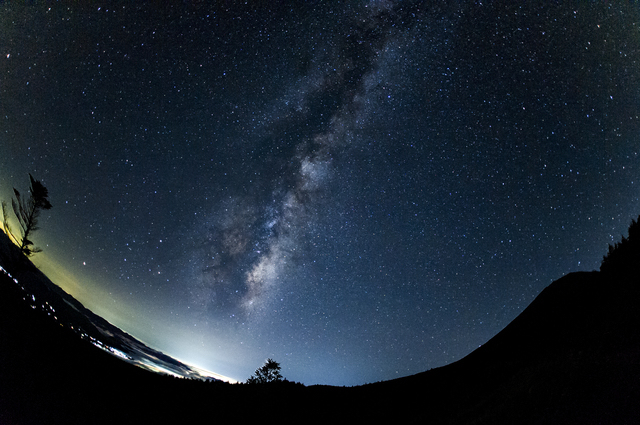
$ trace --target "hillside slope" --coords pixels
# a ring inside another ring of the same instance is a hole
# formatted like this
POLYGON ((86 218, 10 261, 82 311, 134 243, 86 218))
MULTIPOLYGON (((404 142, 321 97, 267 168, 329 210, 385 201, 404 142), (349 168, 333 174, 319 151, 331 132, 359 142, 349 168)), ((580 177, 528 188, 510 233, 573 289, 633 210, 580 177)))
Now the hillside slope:
POLYGON ((464 424, 487 423, 510 423, 529 424, 640 423, 640 350, 640 286, 620 281, 599 272, 569 274, 551 284, 507 327, 484 345, 454 364, 412 376, 365 387, 370 399, 397 406, 396 417, 410 423, 449 423, 464 424))

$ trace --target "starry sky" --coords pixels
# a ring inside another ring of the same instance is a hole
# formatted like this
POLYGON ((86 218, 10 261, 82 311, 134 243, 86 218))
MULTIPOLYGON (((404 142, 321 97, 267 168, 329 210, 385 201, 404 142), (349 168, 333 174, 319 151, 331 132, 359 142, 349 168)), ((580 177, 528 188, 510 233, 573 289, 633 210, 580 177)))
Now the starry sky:
POLYGON ((355 385, 414 374, 458 360, 500 331, 551 282, 572 271, 598 269, 608 244, 617 241, 640 211, 640 8, 630 3, 554 5, 420 2, 381 1, 341 2, 187 2, 172 6, 138 6, 130 3, 0 4, 0 198, 10 201, 13 187, 27 191, 30 172, 48 188, 53 209, 44 212, 34 242, 45 250, 33 259, 53 280, 95 312, 150 345, 184 361, 244 381, 269 356, 281 363, 284 377, 307 384, 355 385))

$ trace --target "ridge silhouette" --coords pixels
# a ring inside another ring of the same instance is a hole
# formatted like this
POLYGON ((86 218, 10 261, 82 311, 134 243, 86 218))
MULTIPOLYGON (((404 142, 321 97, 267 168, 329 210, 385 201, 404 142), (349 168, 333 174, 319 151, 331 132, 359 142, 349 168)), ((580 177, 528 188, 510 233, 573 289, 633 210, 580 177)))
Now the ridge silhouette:
MULTIPOLYGON (((514 320, 485 344, 455 363, 411 376, 357 387, 305 386, 284 381, 266 386, 236 385, 170 378, 134 367, 86 343, 25 304, 17 285, 0 272, 0 423, 34 424, 129 423, 190 423, 207 420, 251 422, 261 420, 266 409, 276 412, 280 423, 430 423, 441 424, 512 423, 527 424, 640 423, 640 287, 636 277, 625 268, 605 268, 601 271, 571 273, 553 282, 514 320)), ((629 242, 615 246, 607 257, 614 258, 615 249, 630 249, 633 245, 629 242)))

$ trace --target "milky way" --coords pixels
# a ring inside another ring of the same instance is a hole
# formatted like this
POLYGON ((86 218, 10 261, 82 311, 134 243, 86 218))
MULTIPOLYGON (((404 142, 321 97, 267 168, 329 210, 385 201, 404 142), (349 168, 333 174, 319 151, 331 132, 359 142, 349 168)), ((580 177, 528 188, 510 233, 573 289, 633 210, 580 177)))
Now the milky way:
MULTIPOLYGON (((333 36, 326 48, 330 51, 312 74, 297 85, 295 93, 296 99, 283 101, 287 107, 293 101, 292 110, 282 119, 274 117, 264 131, 275 132, 278 127, 299 126, 313 119, 312 113, 319 114, 317 109, 311 110, 307 105, 317 99, 334 98, 332 104, 320 106, 320 115, 328 118, 316 129, 305 129, 297 134, 283 148, 283 153, 271 151, 256 159, 253 152, 247 154, 256 179, 264 179, 258 193, 231 194, 213 214, 207 216, 206 223, 208 233, 202 255, 205 266, 200 270, 198 262, 195 266, 195 297, 203 302, 206 308, 217 312, 231 310, 234 318, 238 305, 246 315, 261 308, 280 279, 286 268, 295 263, 296 251, 302 249, 299 242, 310 238, 314 224, 314 216, 308 212, 318 207, 318 198, 329 197, 327 184, 333 175, 333 157, 355 142, 350 134, 358 128, 364 106, 369 102, 366 81, 375 79, 378 62, 386 59, 385 51, 392 28, 399 24, 406 26, 389 3, 363 5, 360 9, 358 18, 347 16, 346 32, 333 36), (261 159, 270 167, 276 166, 277 172, 262 170, 261 159)), ((280 151, 279 141, 275 140, 275 151, 280 151)), ((260 143, 260 136, 252 136, 260 143)))
POLYGON ((2 5, 0 15, 0 198, 10 200, 14 186, 23 191, 31 173, 48 187, 53 208, 44 215, 34 242, 45 250, 35 258, 42 268, 85 305, 156 348, 217 373, 243 381, 269 356, 282 363, 284 377, 300 382, 351 385, 408 375, 456 361, 500 331, 550 282, 572 271, 597 269, 609 243, 617 240, 640 210, 637 186, 640 106, 640 20, 637 6, 621 5, 429 5, 422 2, 373 1, 369 2, 306 2, 295 6, 238 4, 152 7, 110 4, 33 6, 2 5))

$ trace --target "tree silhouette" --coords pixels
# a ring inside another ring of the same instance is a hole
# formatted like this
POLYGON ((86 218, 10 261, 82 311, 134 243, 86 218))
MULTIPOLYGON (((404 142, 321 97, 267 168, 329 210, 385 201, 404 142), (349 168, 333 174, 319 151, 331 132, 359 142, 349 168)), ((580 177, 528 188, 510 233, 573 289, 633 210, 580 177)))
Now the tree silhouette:
POLYGON ((631 277, 640 278, 640 215, 637 221, 633 219, 628 231, 628 237, 622 236, 621 241, 609 246, 608 252, 604 257, 600 268, 601 272, 627 277, 631 277))
POLYGON ((284 380, 280 372, 281 368, 279 363, 269 358, 266 361, 263 366, 256 370, 252 376, 245 382, 248 384, 260 384, 265 383, 280 382, 284 380))
MULTIPOLYGON (((36 180, 29 174, 31 186, 29 190, 30 196, 25 200, 18 190, 14 188, 15 199, 12 199, 12 207, 20 225, 21 237, 16 237, 11 232, 10 234, 16 241, 21 252, 28 257, 38 252, 42 252, 40 248, 34 246, 30 238, 32 233, 38 230, 38 217, 41 211, 53 208, 48 199, 48 190, 40 181, 36 180)), ((3 218, 6 231, 7 229, 6 214, 3 207, 3 218)))

